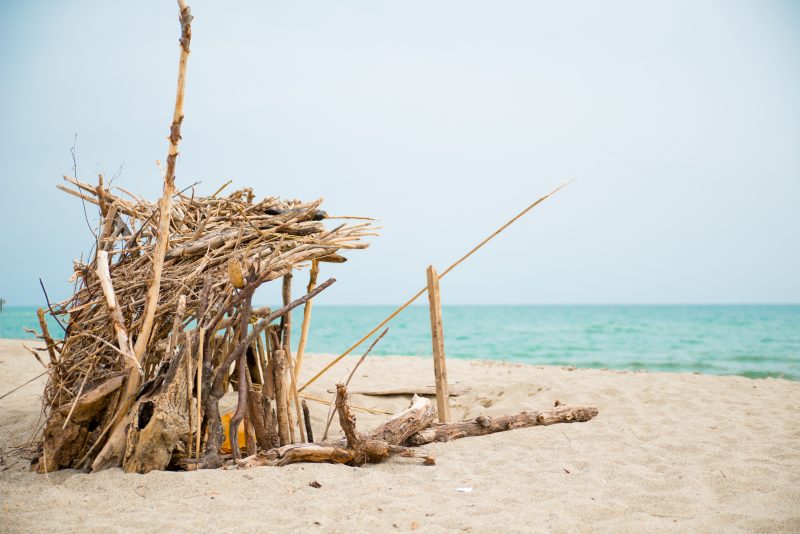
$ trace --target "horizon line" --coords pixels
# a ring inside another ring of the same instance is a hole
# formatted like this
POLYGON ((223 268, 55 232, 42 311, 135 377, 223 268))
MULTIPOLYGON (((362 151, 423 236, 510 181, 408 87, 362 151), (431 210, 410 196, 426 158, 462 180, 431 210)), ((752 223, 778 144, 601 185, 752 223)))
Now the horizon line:
MULTIPOLYGON (((448 304, 442 303, 442 307, 470 306, 476 307, 504 306, 508 307, 521 306, 545 306, 549 307, 564 306, 702 306, 800 306, 800 302, 780 301, 752 301, 750 302, 566 302, 562 303, 554 302, 532 303, 464 303, 448 304)), ((398 303, 351 303, 347 304, 315 303, 315 307, 340 307, 344 306, 359 307, 367 307, 398 306, 398 303)), ((10 304, 6 301, 3 308, 47 308, 46 304, 10 304)), ((253 307, 271 306, 269 302, 254 303, 253 307)), ((426 303, 410 304, 410 307, 428 307, 426 303)))

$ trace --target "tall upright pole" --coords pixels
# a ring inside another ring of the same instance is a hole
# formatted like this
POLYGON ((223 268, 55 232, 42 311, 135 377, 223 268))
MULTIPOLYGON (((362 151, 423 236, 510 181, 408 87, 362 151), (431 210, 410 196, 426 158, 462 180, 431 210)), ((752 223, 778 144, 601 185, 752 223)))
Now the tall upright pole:
POLYGON ((434 267, 430 264, 427 269, 427 285, 429 301, 434 365, 437 407, 439 422, 444 423, 450 421, 449 396, 444 345, 444 341, 439 282, 439 277, 434 267))

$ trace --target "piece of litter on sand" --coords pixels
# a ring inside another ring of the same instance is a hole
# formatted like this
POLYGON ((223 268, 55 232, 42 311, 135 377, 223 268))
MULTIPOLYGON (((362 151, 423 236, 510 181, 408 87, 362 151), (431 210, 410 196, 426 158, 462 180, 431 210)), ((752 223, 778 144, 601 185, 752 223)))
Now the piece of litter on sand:
POLYGON ((472 492, 474 488, 472 487, 462 487, 460 488, 456 488, 456 491, 459 492, 464 493, 468 493, 472 492))

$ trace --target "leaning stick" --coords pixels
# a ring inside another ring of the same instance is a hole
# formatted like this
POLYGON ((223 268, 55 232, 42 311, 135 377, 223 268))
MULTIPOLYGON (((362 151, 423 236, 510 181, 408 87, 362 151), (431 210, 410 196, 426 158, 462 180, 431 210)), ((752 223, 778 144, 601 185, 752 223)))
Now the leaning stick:
MULTIPOLYGON (((297 390, 296 378, 292 361, 291 344, 292 312, 287 312, 282 318, 282 324, 283 330, 281 338, 287 359, 288 369, 290 377, 289 385, 290 389, 290 395, 294 401, 296 421, 292 418, 292 413, 291 409, 288 410, 291 440, 295 443, 294 426, 296 422, 299 428, 301 442, 306 442, 305 433, 302 422, 302 414, 300 402, 297 390)), ((291 283, 293 276, 291 272, 283 276, 282 295, 284 307, 291 301, 291 283)))
MULTIPOLYGON (((193 335, 189 335, 186 346, 186 355, 187 363, 186 367, 187 399, 188 428, 187 441, 187 449, 189 449, 189 457, 191 457, 192 429, 192 385, 193 349, 193 335)), ((199 435, 199 420, 197 423, 197 431, 199 435)))
MULTIPOLYGON (((385 415, 389 416, 394 415, 390 412, 383 410, 361 406, 351 404, 351 408, 357 411, 361 411, 367 413, 379 415, 385 415)), ((313 401, 322 404, 328 405, 335 404, 335 401, 333 401, 312 395, 307 393, 302 393, 301 398, 313 401)))
POLYGON ((121 312, 117 302, 109 270, 108 257, 108 253, 101 249, 97 254, 97 258, 96 273, 104 295, 117 339, 120 352, 129 359, 128 366, 136 368, 137 374, 140 366, 127 332, 121 312))
POLYGON ((297 421, 296 421, 299 428, 301 442, 305 442, 307 441, 305 429, 303 422, 303 413, 299 396, 297 389, 297 385, 295 375, 295 369, 292 363, 292 358, 291 353, 287 348, 287 352, 290 380, 290 388, 294 402, 297 421))
POLYGON ((305 399, 303 399, 301 404, 302 404, 303 417, 306 429, 308 443, 313 443, 313 432, 310 419, 310 411, 307 403, 305 399))
MULTIPOLYGON (((329 363, 298 390, 301 392, 345 357, 415 301, 419 297, 427 291, 427 284, 407 301, 344 352, 329 363)), ((539 204, 556 193, 573 180, 564 183, 545 195, 539 198, 483 240, 472 249, 448 267, 439 275, 439 279, 443 278, 452 270, 484 245, 503 231, 509 226, 539 204)))
POLYGON ((201 425, 202 421, 201 417, 202 381, 203 352, 205 333, 205 329, 199 329, 197 364, 197 375, 196 379, 197 399, 197 421, 196 450, 196 458, 199 458, 201 435, 201 425))
MULTIPOLYGON (((299 374, 301 368, 309 331, 313 301, 311 300, 305 304, 304 309, 301 333, 296 358, 294 373, 295 381, 299 378, 299 374)), ((319 269, 318 260, 312 260, 308 286, 307 287, 307 292, 313 290, 316 285, 319 269)))
POLYGON ((162 270, 165 256, 169 242, 172 197, 175 192, 175 168, 178 151, 178 146, 181 139, 181 127, 184 117, 183 110, 186 76, 186 67, 190 48, 192 15, 184 0, 178 0, 180 11, 180 20, 181 28, 179 68, 176 97, 172 123, 170 131, 166 173, 165 172, 162 198, 159 202, 159 223, 156 242, 153 255, 153 273, 151 282, 148 288, 141 329, 135 345, 134 353, 138 359, 143 355, 147 347, 152 329, 160 292, 162 270))
MULTIPOLYGON (((119 425, 124 424, 125 417, 130 409, 141 382, 141 367, 135 355, 133 347, 123 323, 123 317, 117 304, 108 266, 108 253, 103 250, 97 251, 96 272, 107 304, 119 345, 119 350, 126 358, 126 365, 128 369, 128 375, 114 415, 93 444, 77 464, 81 465, 86 460, 94 449, 101 441, 109 430, 112 430, 112 435, 119 425)), ((100 454, 105 450, 105 445, 100 454)))
POLYGON ((57 359, 55 354, 54 341, 50 335, 44 315, 44 311, 41 307, 37 311, 37 315, 40 326, 42 332, 42 336, 47 346, 47 349, 50 357, 50 361, 52 365, 57 364, 57 359))

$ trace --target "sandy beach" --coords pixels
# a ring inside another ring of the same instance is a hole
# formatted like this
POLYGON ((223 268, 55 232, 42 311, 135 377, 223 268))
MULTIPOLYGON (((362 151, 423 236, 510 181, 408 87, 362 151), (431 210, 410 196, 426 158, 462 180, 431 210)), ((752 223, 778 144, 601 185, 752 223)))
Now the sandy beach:
MULTIPOLYGON (((800 531, 800 384, 786 380, 542 367, 483 361, 448 361, 451 384, 471 387, 467 394, 451 399, 454 419, 551 407, 555 401, 598 406, 600 415, 590 422, 529 428, 425 446, 436 458, 436 466, 423 466, 418 459, 399 458, 361 468, 322 464, 190 472, 155 472, 145 475, 125 475, 119 468, 91 475, 69 469, 44 476, 28 472, 28 462, 11 448, 26 441, 38 423, 43 377, 0 401, 0 532, 177 530, 341 532, 378 531, 558 531, 562 532, 721 531, 800 531)), ((433 384, 432 362, 421 357, 378 357, 367 360, 357 373, 351 386, 391 387, 433 384)), ((0 340, 0 394, 43 371, 40 365, 14 340, 0 340)), ((352 403, 391 412, 407 407, 409 398, 353 395, 352 403)), ((355 362, 350 359, 309 390, 319 397, 355 362)), ((316 432, 321 433, 328 407, 310 402, 316 432)), ((368 430, 386 416, 357 412, 359 429, 368 430)), ((330 358, 312 354, 302 374, 309 376, 330 358)))

